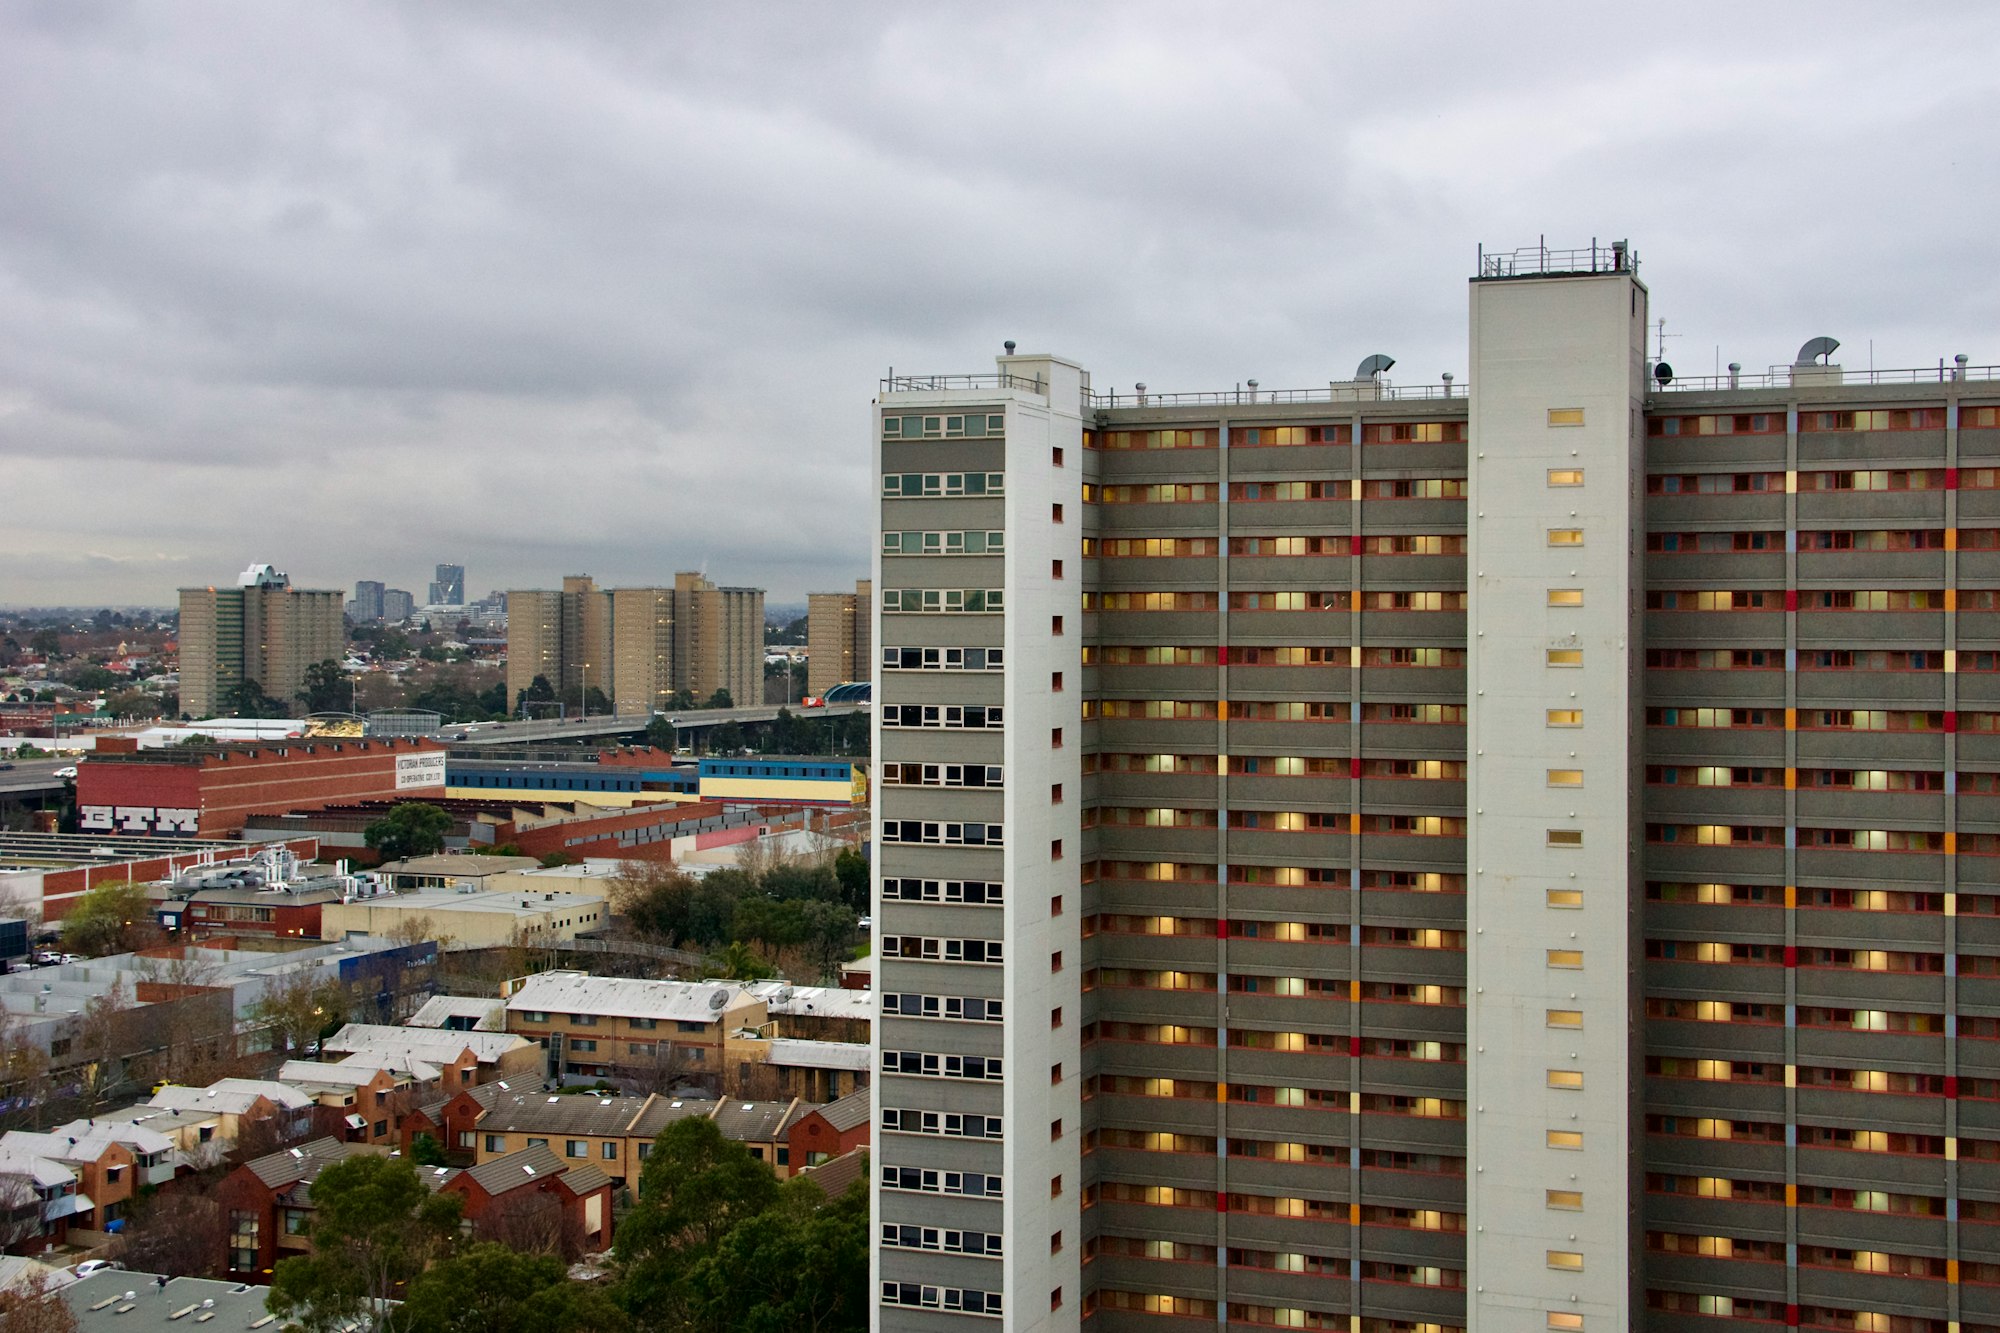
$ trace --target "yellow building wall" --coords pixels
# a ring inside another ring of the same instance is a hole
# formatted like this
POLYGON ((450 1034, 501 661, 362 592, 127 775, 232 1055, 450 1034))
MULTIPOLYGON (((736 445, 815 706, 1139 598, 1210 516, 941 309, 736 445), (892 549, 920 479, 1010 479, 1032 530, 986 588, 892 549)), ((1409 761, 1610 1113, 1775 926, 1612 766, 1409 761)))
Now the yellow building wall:
POLYGON ((747 802, 865 802, 866 788, 865 779, 844 782, 837 780, 703 776, 700 780, 700 799, 747 802))
POLYGON ((432 928, 461 944, 476 946, 497 946, 511 943, 517 931, 550 932, 558 938, 571 939, 581 931, 603 927, 608 909, 601 904, 563 906, 553 911, 511 912, 439 909, 422 905, 400 906, 394 894, 376 898, 322 905, 321 940, 340 940, 351 932, 385 937, 405 922, 428 916, 432 928))
POLYGON ((523 804, 560 803, 620 809, 646 805, 691 803, 699 799, 696 795, 659 791, 627 792, 584 792, 553 789, 473 787, 447 787, 445 794, 448 798, 489 802, 515 802, 523 804))

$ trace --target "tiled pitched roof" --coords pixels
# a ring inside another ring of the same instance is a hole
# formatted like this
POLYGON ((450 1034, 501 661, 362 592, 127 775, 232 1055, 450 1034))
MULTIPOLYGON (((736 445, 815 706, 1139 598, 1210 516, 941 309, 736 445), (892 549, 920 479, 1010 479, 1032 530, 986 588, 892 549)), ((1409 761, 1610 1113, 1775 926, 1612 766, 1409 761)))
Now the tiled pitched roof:
POLYGON ((818 1112, 836 1132, 842 1132, 868 1122, 871 1117, 871 1089, 861 1088, 833 1102, 808 1109, 818 1112))
POLYGON ((644 1103, 640 1098, 625 1096, 602 1096, 592 1093, 562 1095, 538 1092, 507 1095, 494 1099, 478 1122, 480 1131, 490 1133, 509 1132, 608 1136, 624 1134, 640 1113, 644 1103))
POLYGON ((329 1136, 311 1141, 297 1148, 282 1150, 248 1162, 246 1166, 263 1184, 273 1189, 292 1183, 311 1179, 324 1166, 366 1150, 365 1145, 343 1143, 329 1136))

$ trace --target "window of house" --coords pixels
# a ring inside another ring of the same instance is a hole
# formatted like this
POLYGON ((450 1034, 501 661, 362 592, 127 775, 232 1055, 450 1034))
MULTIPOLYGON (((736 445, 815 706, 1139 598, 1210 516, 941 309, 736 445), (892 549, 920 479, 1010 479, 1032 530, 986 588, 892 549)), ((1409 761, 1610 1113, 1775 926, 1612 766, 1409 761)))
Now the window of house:
POLYGON ((605 1141, 601 1146, 601 1157, 605 1160, 616 1160, 618 1156, 618 1144, 614 1141, 605 1141))
POLYGON ((486 1152, 499 1153, 505 1150, 503 1136, 495 1134, 486 1134, 484 1138, 484 1148, 486 1152))
POLYGON ((531 1147, 541 1146, 545 1148, 548 1144, 548 1138, 532 1137, 527 1140, 526 1146, 531 1147))
POLYGON ((572 1158, 587 1158, 589 1154, 589 1145, 586 1140, 576 1139, 566 1140, 565 1149, 565 1156, 572 1158))

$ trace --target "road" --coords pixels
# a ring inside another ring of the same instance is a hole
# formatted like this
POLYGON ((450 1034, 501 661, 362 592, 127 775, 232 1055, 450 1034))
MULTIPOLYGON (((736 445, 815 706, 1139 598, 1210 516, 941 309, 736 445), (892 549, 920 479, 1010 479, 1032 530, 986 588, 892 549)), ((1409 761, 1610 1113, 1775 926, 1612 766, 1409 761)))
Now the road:
POLYGON ((73 765, 78 761, 71 757, 43 760, 7 760, 0 757, 0 763, 12 762, 12 770, 0 771, 0 798, 60 793, 64 786, 64 779, 55 776, 55 770, 73 765))
MULTIPOLYGON (((652 719, 648 714, 490 723, 445 728, 440 736, 462 746, 505 745, 643 732, 652 719)), ((719 726, 725 723, 767 723, 774 720, 782 705, 761 705, 728 709, 700 710, 674 714, 671 718, 678 730, 685 732, 719 726)), ((792 706, 793 715, 805 718, 845 716, 862 710, 858 705, 838 705, 807 710, 792 706)))

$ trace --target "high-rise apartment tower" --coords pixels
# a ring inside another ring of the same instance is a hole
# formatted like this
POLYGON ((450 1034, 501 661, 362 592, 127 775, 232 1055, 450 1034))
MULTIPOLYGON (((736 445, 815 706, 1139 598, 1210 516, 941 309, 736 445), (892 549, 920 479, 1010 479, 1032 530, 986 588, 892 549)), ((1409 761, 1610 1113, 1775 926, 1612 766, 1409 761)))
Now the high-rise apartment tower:
POLYGON ((874 415, 880 489, 875 698, 878 1022, 873 1267, 876 1326, 1146 1329, 1208 1324, 1402 1333, 1808 1328, 1929 1333, 2000 1331, 2000 928, 2000 777, 2000 370, 1947 361, 1917 372, 1842 372, 1823 338, 1771 372, 1677 379, 1644 356, 1648 294, 1626 246, 1482 256, 1470 293, 1470 385, 1390 386, 1387 356, 1312 391, 1111 395, 1060 358, 1003 355, 994 374, 887 381, 874 415))
POLYGON ((873 616, 871 581, 859 580, 853 593, 813 593, 808 596, 808 651, 807 694, 822 695, 840 683, 872 679, 873 667, 870 639, 873 616))
POLYGON ((340 591, 292 589, 286 575, 269 565, 257 565, 238 576, 236 586, 180 589, 179 660, 181 711, 197 719, 229 713, 235 704, 231 692, 244 681, 254 681, 267 695, 282 700, 292 699, 303 686, 306 669, 317 662, 344 657, 346 632, 340 591))

